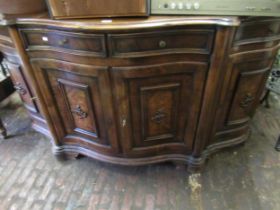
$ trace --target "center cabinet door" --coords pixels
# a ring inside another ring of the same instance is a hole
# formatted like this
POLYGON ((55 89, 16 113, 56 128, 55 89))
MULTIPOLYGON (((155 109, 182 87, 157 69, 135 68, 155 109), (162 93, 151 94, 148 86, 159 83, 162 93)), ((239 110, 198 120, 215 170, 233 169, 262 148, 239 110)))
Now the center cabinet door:
POLYGON ((192 151, 193 142, 198 120, 204 86, 208 65, 204 63, 177 62, 179 63, 171 63, 137 67, 124 67, 112 68, 111 72, 114 84, 114 90, 115 102, 118 114, 120 137, 125 154, 130 157, 138 157, 150 155, 150 156, 164 154, 187 154, 192 151))
POLYGON ((117 152, 118 148, 116 137, 116 132, 113 114, 112 101, 112 97, 110 85, 108 68, 104 67, 97 67, 86 65, 82 65, 48 59, 32 60, 36 78, 42 92, 51 117, 52 123, 55 127, 59 139, 63 145, 80 145, 84 147, 106 153, 117 152))

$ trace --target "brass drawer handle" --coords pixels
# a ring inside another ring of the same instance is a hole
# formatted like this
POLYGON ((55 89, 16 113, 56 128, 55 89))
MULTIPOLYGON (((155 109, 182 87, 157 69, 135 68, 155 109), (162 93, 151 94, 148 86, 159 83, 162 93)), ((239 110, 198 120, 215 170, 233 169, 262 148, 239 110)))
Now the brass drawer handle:
POLYGON ((159 43, 159 47, 161 48, 165 48, 167 45, 168 44, 164 41, 162 39, 159 43))
POLYGON ((80 119, 84 119, 87 118, 88 114, 84 111, 82 110, 80 105, 77 105, 72 111, 72 113, 77 115, 80 119))
POLYGON ((66 44, 67 42, 68 44, 68 40, 66 38, 62 40, 61 40, 58 42, 59 46, 62 46, 66 44))
POLYGON ((16 83, 14 86, 15 90, 21 95, 23 96, 23 95, 27 94, 27 92, 25 88, 23 87, 21 83, 16 83))

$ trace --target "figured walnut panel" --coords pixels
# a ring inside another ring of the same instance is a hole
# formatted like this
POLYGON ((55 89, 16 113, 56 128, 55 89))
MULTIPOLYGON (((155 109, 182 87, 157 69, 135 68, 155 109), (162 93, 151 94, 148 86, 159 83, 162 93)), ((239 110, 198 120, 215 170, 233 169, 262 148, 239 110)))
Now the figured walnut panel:
POLYGON ((269 68, 263 69, 255 71, 245 72, 240 72, 236 81, 234 94, 230 110, 227 121, 227 125, 231 125, 243 123, 249 121, 255 109, 256 103, 259 103, 260 95, 261 94, 266 77, 269 71, 269 68), (258 88, 255 84, 259 84, 258 88))
POLYGON ((174 133, 176 128, 178 115, 178 106, 180 98, 180 83, 162 83, 161 85, 149 86, 141 86, 140 89, 141 113, 142 118, 143 117, 141 126, 143 129, 143 141, 148 141, 169 139, 173 139, 176 134, 174 133))
MULTIPOLYGON (((58 79, 57 81, 63 94, 64 100, 72 116, 72 122, 74 126, 74 131, 82 134, 86 134, 95 138, 98 138, 98 132, 95 113, 95 109, 91 100, 90 86, 86 84, 79 83, 68 80, 62 79, 58 79)), ((96 89, 96 84, 94 84, 94 85, 96 89)))

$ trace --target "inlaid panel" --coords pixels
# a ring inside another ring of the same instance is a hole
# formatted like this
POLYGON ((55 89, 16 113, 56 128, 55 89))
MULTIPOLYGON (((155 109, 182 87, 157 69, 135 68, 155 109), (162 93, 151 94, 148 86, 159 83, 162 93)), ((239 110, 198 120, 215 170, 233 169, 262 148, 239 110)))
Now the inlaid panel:
POLYGON ((62 91, 65 102, 68 108, 71 113, 75 131, 81 133, 89 135, 98 139, 96 118, 92 101, 90 99, 90 89, 89 85, 65 80, 63 79, 57 79, 60 86, 61 91, 62 91))
POLYGON ((255 110, 254 107, 259 103, 261 92, 262 94, 263 86, 267 77, 265 76, 268 74, 269 68, 262 69, 253 71, 240 72, 236 81, 235 80, 234 94, 233 96, 230 110, 228 114, 227 125, 233 125, 243 123, 249 121, 250 117, 252 117, 253 111, 255 110), (256 88, 256 84, 260 84, 258 88, 256 88))
POLYGON ((140 88, 141 106, 141 115, 143 116, 142 123, 141 127, 143 128, 143 141, 150 141, 163 139, 174 138, 175 136, 176 123, 178 115, 177 113, 179 101, 181 84, 179 83, 169 83, 156 86, 144 86, 140 88))

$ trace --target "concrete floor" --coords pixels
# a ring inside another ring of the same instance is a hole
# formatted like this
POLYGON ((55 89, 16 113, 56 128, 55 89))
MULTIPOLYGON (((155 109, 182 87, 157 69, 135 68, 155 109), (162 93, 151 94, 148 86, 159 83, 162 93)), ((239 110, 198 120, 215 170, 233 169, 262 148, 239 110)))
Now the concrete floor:
POLYGON ((86 209, 139 210, 220 210, 280 210, 280 153, 273 149, 277 138, 280 133, 280 97, 271 95, 272 108, 268 109, 260 106, 252 122, 252 135, 248 142, 243 146, 218 153, 209 160, 203 173, 201 174, 188 175, 185 167, 177 167, 168 163, 142 167, 126 167, 114 166, 86 158, 60 163, 52 156, 50 143, 47 138, 31 129, 28 117, 23 107, 19 104, 16 95, 10 103, 0 110, 0 114, 7 127, 10 138, 6 140, 0 140, 0 210, 15 209, 23 210, 40 209, 53 209, 82 210, 86 209))

